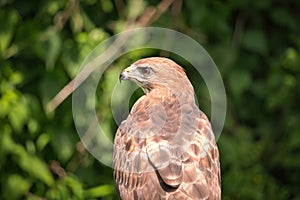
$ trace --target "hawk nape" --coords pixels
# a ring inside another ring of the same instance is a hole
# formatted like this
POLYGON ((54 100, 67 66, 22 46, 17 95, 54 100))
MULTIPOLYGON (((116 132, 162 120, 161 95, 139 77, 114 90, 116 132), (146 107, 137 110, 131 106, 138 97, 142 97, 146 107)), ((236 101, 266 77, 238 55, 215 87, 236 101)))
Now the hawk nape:
POLYGON ((120 75, 120 80, 131 80, 135 82, 142 88, 145 93, 133 106, 129 115, 126 120, 122 122, 116 134, 114 142, 114 159, 113 163, 114 171, 114 177, 117 190, 121 199, 125 200, 138 199, 189 199, 193 200, 198 199, 221 199, 219 153, 211 126, 205 114, 201 112, 195 102, 194 95, 194 90, 183 69, 177 64, 170 59, 159 57, 152 57, 139 60, 124 70, 120 75))

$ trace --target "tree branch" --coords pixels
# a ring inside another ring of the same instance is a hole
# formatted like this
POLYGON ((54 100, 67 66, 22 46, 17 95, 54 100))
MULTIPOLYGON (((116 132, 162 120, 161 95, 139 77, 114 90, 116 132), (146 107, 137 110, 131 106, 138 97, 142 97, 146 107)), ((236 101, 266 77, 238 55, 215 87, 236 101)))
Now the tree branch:
MULTIPOLYGON (((114 56, 119 50, 126 42, 123 37, 122 40, 117 40, 102 54, 98 56, 95 60, 90 63, 79 73, 77 77, 72 80, 60 91, 57 94, 46 106, 46 112, 48 113, 52 112, 75 90, 76 90, 79 85, 88 78, 91 73, 100 65, 104 63, 114 56), (78 82, 75 86, 75 79, 78 82)), ((133 28, 144 27, 149 25, 159 18, 168 8, 175 0, 163 0, 154 8, 152 7, 148 7, 139 19, 133 22, 127 21, 125 30, 123 31, 129 30, 133 28)))

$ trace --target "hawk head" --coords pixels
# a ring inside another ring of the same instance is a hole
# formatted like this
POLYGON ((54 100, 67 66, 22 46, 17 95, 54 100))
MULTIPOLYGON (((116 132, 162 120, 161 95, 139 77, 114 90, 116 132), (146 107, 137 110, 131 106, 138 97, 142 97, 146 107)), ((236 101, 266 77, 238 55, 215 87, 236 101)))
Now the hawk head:
POLYGON ((187 87, 193 92, 193 88, 184 71, 183 68, 173 61, 167 58, 157 57, 151 57, 143 59, 137 61, 127 68, 122 71, 119 77, 120 80, 131 80, 135 82, 142 88, 145 93, 148 93, 155 89, 166 89, 170 91, 175 94, 182 91, 183 86, 187 87))

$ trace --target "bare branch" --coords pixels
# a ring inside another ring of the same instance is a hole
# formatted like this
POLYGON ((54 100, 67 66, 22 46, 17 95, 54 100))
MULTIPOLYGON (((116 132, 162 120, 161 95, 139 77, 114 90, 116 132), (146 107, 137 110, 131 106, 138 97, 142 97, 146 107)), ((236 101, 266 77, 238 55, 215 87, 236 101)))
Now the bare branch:
MULTIPOLYGON (((116 54, 126 42, 126 38, 121 38, 123 39, 118 39, 102 54, 97 57, 91 62, 79 73, 77 77, 72 80, 46 105, 46 112, 49 113, 54 111, 73 91, 84 82, 95 69, 103 64, 116 55, 116 54), (76 79, 76 84, 74 83, 76 79)), ((175 0, 163 0, 154 8, 149 6, 140 18, 132 22, 127 21, 125 30, 123 31, 129 30, 133 28, 144 27, 149 25, 159 18, 168 8, 175 0)))

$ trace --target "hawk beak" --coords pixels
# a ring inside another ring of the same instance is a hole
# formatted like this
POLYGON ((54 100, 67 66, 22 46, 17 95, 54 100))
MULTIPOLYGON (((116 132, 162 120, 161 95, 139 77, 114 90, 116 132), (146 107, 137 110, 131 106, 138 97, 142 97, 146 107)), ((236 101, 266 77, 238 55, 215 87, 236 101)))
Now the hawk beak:
POLYGON ((120 73, 119 78, 120 83, 122 80, 129 80, 130 78, 129 73, 130 75, 130 67, 129 67, 125 69, 120 73))
POLYGON ((124 71, 122 71, 119 76, 119 78, 120 84, 122 80, 126 80, 125 79, 124 71))

